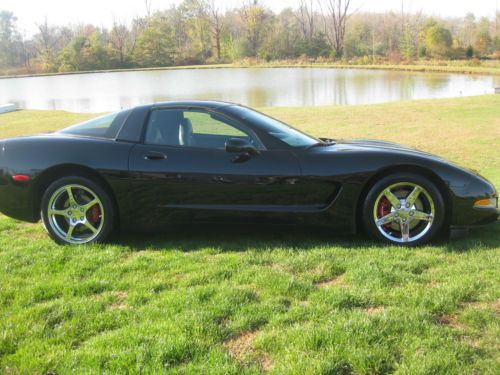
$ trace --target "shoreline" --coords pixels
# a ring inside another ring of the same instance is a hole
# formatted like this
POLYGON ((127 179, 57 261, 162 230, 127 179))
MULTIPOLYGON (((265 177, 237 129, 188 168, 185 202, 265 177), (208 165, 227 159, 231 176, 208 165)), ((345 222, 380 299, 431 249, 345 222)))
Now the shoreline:
POLYGON ((423 65, 415 64, 411 65, 371 64, 362 65, 350 64, 331 64, 311 63, 307 64, 295 63, 274 63, 250 64, 243 64, 234 63, 230 64, 195 65, 142 68, 116 69, 89 71, 59 72, 10 75, 1 75, 0 79, 30 78, 72 75, 97 74, 109 73, 132 72, 163 71, 176 70, 231 69, 249 69, 253 68, 257 69, 272 68, 309 68, 332 69, 348 69, 371 70, 387 70, 396 71, 433 73, 448 73, 474 75, 483 75, 500 76, 500 68, 475 66, 470 67, 466 66, 432 65, 423 65))
MULTIPOLYGON (((466 100, 470 98, 479 98, 500 97, 499 95, 493 92, 489 93, 483 93, 475 95, 467 95, 448 97, 424 98, 410 99, 394 100, 382 102, 355 104, 336 104, 306 105, 263 106, 254 107, 262 112, 270 109, 284 109, 307 108, 314 108, 318 109, 335 107, 340 108, 349 108, 391 105, 410 103, 429 102, 435 102, 453 100, 466 100)), ((37 112, 46 113, 50 112, 55 113, 60 112, 74 115, 93 116, 101 115, 106 113, 110 113, 113 111, 103 112, 75 112, 64 109, 47 109, 25 108, 15 108, 17 109, 9 113, 13 113, 25 111, 30 112, 37 112)), ((3 115, 7 113, 0 113, 0 120, 3 115)))

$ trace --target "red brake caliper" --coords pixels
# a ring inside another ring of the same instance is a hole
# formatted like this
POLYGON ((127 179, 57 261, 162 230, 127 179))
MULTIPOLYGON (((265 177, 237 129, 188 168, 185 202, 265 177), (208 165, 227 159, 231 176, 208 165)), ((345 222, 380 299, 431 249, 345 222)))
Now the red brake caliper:
POLYGON ((97 204, 92 207, 89 210, 87 214, 87 219, 93 224, 97 224, 99 221, 101 217, 101 211, 99 205, 98 206, 97 204))
MULTIPOLYGON (((391 213, 391 205, 389 201, 386 197, 382 197, 380 200, 378 207, 378 217, 381 218, 391 213)), ((387 223, 388 224, 383 224, 384 228, 388 229, 389 228, 391 224, 387 223)))

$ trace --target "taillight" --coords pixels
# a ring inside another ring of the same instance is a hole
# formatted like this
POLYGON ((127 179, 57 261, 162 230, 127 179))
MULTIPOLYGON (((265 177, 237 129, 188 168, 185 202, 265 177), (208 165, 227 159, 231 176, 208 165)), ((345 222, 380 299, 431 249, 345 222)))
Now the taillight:
POLYGON ((27 182, 31 180, 30 176, 21 174, 17 174, 17 175, 12 176, 12 179, 17 182, 27 182))

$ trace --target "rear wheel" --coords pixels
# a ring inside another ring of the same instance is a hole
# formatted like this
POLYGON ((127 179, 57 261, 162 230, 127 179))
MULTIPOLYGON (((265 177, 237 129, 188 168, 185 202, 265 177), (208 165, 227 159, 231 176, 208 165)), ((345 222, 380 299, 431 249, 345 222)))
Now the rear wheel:
POLYGON ((42 209, 41 215, 45 227, 52 239, 59 244, 84 244, 104 241, 112 231, 114 220, 114 209, 112 201, 107 191, 94 181, 84 177, 74 176, 61 178, 48 187, 43 196, 41 205, 42 209))
POLYGON ((373 237, 390 243, 411 246, 422 244, 434 238, 442 230, 445 214, 445 208, 443 198, 434 184, 426 178, 417 174, 399 173, 384 178, 379 181, 370 189, 363 206, 363 222, 368 233, 373 237))

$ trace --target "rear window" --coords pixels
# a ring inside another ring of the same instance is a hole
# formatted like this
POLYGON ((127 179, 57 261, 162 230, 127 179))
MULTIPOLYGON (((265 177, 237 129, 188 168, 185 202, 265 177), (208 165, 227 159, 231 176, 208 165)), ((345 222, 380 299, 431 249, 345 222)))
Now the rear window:
POLYGON ((109 139, 115 139, 117 136, 130 112, 130 110, 126 110, 105 115, 74 125, 59 131, 59 133, 81 136, 93 137, 109 139))

